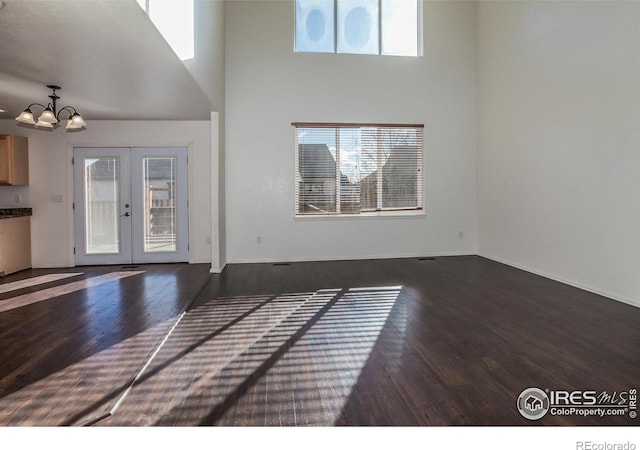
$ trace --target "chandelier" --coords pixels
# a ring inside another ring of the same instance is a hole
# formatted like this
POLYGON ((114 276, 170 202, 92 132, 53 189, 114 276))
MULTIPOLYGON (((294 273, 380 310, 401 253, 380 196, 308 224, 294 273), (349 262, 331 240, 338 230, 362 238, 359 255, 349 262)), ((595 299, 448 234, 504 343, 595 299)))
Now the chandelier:
POLYGON ((44 128, 57 128, 53 126, 57 124, 65 112, 68 114, 66 128, 68 130, 81 129, 85 128, 87 124, 74 107, 68 106, 64 106, 58 110, 56 104, 57 100, 61 98, 56 94, 56 90, 60 90, 61 87, 54 85, 47 85, 48 88, 52 90, 52 94, 48 96, 52 101, 46 106, 39 103, 31 103, 15 120, 27 124, 33 125, 44 128), (44 109, 36 122, 31 109, 34 105, 44 109))

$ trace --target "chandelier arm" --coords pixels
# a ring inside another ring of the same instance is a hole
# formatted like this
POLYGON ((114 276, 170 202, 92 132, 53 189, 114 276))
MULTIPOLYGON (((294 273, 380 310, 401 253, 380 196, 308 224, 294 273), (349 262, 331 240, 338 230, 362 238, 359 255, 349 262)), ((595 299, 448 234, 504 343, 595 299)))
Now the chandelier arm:
POLYGON ((56 117, 59 121, 60 120, 60 116, 63 111, 65 111, 69 113, 69 118, 70 118, 75 114, 77 114, 77 110, 73 107, 69 106, 65 106, 61 108, 56 115, 56 117))
POLYGON ((38 106, 43 108, 44 109, 48 108, 44 105, 39 103, 33 103, 31 104, 26 108, 29 109, 33 106, 38 106))

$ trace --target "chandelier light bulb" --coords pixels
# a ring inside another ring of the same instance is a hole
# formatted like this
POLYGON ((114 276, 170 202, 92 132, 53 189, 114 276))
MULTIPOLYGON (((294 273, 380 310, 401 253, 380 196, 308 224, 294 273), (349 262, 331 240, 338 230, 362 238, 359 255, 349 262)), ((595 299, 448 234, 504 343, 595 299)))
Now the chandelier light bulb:
POLYGON ((39 122, 44 122, 48 123, 53 124, 57 123, 58 121, 53 111, 49 108, 46 108, 42 113, 39 118, 39 122))
POLYGON ((21 112, 20 115, 14 119, 20 122, 32 125, 35 125, 36 123, 34 119, 33 114, 29 108, 28 108, 21 112))
POLYGON ((82 117, 77 114, 74 114, 67 122, 66 129, 80 129, 85 127, 86 126, 86 122, 82 119, 82 117))
POLYGON ((54 128, 53 124, 49 122, 43 121, 39 119, 37 123, 35 125, 36 127, 49 128, 54 128))

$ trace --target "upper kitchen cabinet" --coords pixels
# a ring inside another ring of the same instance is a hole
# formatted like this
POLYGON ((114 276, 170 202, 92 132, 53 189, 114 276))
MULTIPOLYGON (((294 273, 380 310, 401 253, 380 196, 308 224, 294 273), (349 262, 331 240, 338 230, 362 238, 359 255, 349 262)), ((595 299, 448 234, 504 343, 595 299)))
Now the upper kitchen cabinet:
POLYGON ((25 137, 9 135, 0 135, 0 185, 9 185, 24 186, 29 184, 28 146, 28 139, 25 137))

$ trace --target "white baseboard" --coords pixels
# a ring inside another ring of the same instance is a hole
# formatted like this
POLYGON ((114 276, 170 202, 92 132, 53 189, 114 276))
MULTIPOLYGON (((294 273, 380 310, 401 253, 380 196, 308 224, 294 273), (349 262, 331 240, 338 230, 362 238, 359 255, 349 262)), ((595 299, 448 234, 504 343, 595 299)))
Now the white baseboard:
POLYGON ((213 266, 211 267, 209 272, 212 273, 217 274, 221 274, 224 270, 227 264, 225 263, 219 268, 213 267, 213 266))
POLYGON ((70 264, 70 265, 62 263, 50 264, 32 264, 31 268, 34 269, 67 269, 77 267, 74 261, 74 263, 70 264))
POLYGON ((411 254, 395 255, 387 255, 381 256, 379 255, 353 256, 318 258, 312 257, 276 258, 267 258, 263 259, 259 258, 233 259, 226 262, 229 264, 277 263, 310 262, 340 261, 359 260, 394 259, 408 258, 431 257, 462 256, 476 256, 475 252, 436 252, 432 253, 411 254))
POLYGON ((618 295, 605 291, 577 282, 560 277, 551 274, 500 258, 491 255, 478 253, 478 256, 503 264, 559 282, 571 286, 599 295, 636 307, 640 308, 640 301, 618 295))

